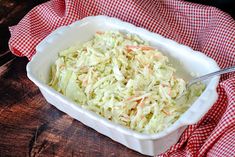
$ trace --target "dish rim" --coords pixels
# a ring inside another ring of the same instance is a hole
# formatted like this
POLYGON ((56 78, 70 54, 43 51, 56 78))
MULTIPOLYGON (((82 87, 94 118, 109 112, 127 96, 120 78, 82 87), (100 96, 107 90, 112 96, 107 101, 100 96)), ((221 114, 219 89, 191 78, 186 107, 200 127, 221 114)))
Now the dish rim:
MULTIPOLYGON (((216 89, 219 82, 219 76, 212 78, 209 83, 205 90, 197 100, 190 106, 188 110, 183 113, 178 120, 169 127, 160 132, 152 134, 140 133, 121 125, 111 121, 89 110, 83 108, 78 104, 68 99, 67 97, 56 91, 45 83, 38 79, 38 76, 33 75, 33 67, 37 62, 43 55, 42 51, 45 51, 47 44, 51 44, 50 40, 53 38, 58 38, 64 35, 60 33, 68 29, 73 29, 73 27, 80 26, 85 24, 93 20, 103 20, 116 23, 116 24, 120 24, 128 27, 132 27, 137 30, 152 36, 156 36, 162 40, 181 46, 181 48, 186 50, 191 53, 193 52, 195 56, 201 57, 202 59, 207 60, 208 63, 216 69, 220 69, 217 64, 212 58, 210 58, 203 53, 198 51, 196 51, 189 47, 176 42, 170 39, 164 37, 160 35, 149 31, 145 29, 123 21, 119 19, 102 15, 92 16, 86 17, 80 20, 76 21, 69 25, 60 27, 55 30, 45 38, 37 45, 36 50, 37 53, 33 56, 31 61, 27 64, 26 69, 28 78, 33 82, 41 89, 42 89, 52 96, 56 97, 60 101, 71 107, 77 111, 81 112, 85 115, 82 116, 88 116, 94 120, 98 121, 103 124, 103 125, 112 129, 115 129, 122 133, 126 135, 132 136, 139 139, 146 140, 150 139, 154 140, 157 139, 162 138, 170 134, 184 126, 188 126, 189 125, 194 124, 200 120, 208 111, 211 107, 217 100, 218 96, 216 89), (191 110, 192 106, 197 102, 201 102, 205 101, 205 97, 203 97, 203 93, 205 95, 206 89, 208 94, 210 91, 211 100, 211 104, 208 110, 203 112, 202 116, 189 120, 185 120, 183 115, 189 114, 189 112, 196 112, 191 110)), ((88 126, 91 127, 93 126, 88 126)))

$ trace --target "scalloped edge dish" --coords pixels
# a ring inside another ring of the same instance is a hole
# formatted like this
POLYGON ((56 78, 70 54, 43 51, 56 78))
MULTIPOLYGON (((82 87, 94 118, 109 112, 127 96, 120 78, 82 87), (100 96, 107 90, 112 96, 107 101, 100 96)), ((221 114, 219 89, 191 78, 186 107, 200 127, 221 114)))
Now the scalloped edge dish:
POLYGON ((94 35, 96 31, 117 30, 139 35, 143 39, 149 42, 153 46, 157 48, 166 55, 171 57, 182 65, 181 71, 187 71, 201 75, 218 70, 220 70, 216 62, 202 53, 180 44, 155 33, 152 33, 144 29, 122 21, 118 19, 105 16, 91 16, 75 22, 68 26, 63 26, 55 30, 42 41, 38 45, 36 48, 36 53, 27 65, 27 75, 38 87, 47 101, 60 110, 95 130, 128 147, 129 148, 146 155, 156 155, 164 152, 177 142, 183 132, 187 127, 189 125, 197 123, 207 112, 216 101, 218 97, 216 90, 216 88, 219 82, 219 77, 214 77, 206 82, 207 86, 205 90, 202 94, 182 116, 173 124, 168 128, 161 132, 154 134, 145 134, 136 132, 122 126, 114 123, 90 111, 84 109, 47 85, 49 74, 50 66, 56 59, 59 51, 63 50, 79 42, 84 42, 90 39, 94 35))

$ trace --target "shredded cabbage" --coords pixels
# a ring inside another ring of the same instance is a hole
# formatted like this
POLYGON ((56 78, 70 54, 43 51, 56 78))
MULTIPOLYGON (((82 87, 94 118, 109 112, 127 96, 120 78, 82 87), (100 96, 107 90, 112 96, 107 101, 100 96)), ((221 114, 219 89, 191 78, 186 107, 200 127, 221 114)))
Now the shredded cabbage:
POLYGON ((160 132, 171 125, 189 108, 192 103, 203 91, 205 87, 203 84, 195 86, 190 90, 181 103, 176 103, 176 99, 185 91, 186 83, 183 79, 175 76, 176 71, 169 63, 168 58, 159 51, 151 46, 136 35, 128 34, 124 34, 117 31, 108 31, 106 32, 97 32, 91 40, 87 42, 60 52, 58 58, 51 68, 51 80, 49 85, 59 92, 76 102, 84 108, 91 110, 104 117, 114 122, 125 126, 138 132, 150 134, 160 132))

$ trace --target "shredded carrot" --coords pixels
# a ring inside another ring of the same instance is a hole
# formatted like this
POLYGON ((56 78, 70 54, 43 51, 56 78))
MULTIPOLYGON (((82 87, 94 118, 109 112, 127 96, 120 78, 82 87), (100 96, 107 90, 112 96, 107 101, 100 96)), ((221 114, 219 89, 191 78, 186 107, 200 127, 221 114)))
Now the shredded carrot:
POLYGON ((147 51, 152 50, 156 50, 152 47, 148 46, 141 46, 141 50, 146 50, 147 51))
POLYGON ((143 102, 145 98, 146 97, 142 98, 142 99, 138 101, 138 105, 141 107, 144 107, 144 102, 143 102))
POLYGON ((132 96, 128 98, 124 101, 129 101, 138 96, 132 96))
POLYGON ((156 54, 152 57, 156 59, 160 59, 162 56, 163 55, 157 54, 156 54))
POLYGON ((135 49, 139 49, 143 51, 156 50, 152 47, 148 46, 139 46, 127 45, 126 48, 128 52, 133 51, 135 49))
POLYGON ((140 46, 127 45, 126 48, 129 49, 138 49, 139 47, 140 46))
POLYGON ((169 89, 168 94, 170 97, 172 95, 172 91, 170 87, 169 89))
POLYGON ((163 109, 162 108, 162 112, 166 114, 166 115, 170 115, 171 114, 167 111, 163 109))
POLYGON ((150 65, 151 64, 147 64, 147 65, 144 66, 149 69, 150 65))
POLYGON ((82 86, 87 86, 88 82, 88 80, 86 79, 82 81, 82 86))
POLYGON ((140 103, 142 99, 138 99, 140 100, 136 100, 137 104, 139 104, 140 103))
POLYGON ((105 33, 101 31, 97 31, 96 34, 97 34, 101 35, 105 33))
POLYGON ((168 87, 169 91, 168 90, 168 94, 170 97, 172 93, 171 88, 170 86, 166 84, 162 84, 162 87, 165 87, 163 88, 168 87))
POLYGON ((142 114, 141 119, 144 119, 146 117, 143 115, 142 114))
POLYGON ((143 109, 144 105, 144 102, 142 102, 138 104, 140 105, 138 106, 141 106, 143 109))
POLYGON ((137 46, 135 46, 127 45, 126 48, 128 52, 130 52, 134 50, 132 49, 137 49, 137 46))

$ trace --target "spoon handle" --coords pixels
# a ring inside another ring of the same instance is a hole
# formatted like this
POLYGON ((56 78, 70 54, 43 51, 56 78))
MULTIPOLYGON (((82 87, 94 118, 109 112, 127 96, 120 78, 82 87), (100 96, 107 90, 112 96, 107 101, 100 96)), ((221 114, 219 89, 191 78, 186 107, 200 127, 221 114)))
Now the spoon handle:
POLYGON ((233 67, 230 67, 216 71, 199 77, 197 77, 193 79, 188 82, 188 87, 197 82, 205 80, 210 78, 214 76, 223 74, 235 71, 235 66, 231 66, 233 67))

